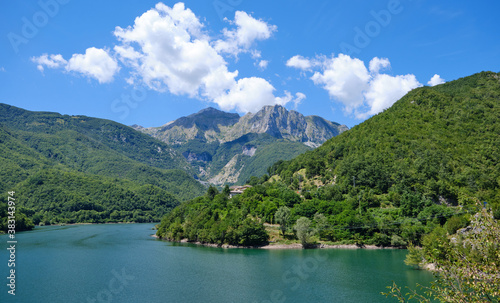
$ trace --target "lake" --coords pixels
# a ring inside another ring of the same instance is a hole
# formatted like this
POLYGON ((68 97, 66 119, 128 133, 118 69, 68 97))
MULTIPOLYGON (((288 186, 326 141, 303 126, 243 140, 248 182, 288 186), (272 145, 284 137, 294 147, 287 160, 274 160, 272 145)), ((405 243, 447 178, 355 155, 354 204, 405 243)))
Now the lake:
POLYGON ((411 269, 403 264, 406 250, 355 250, 343 249, 299 250, 225 249, 167 242, 152 238, 154 224, 105 224, 101 225, 82 225, 38 227, 33 231, 18 233, 16 239, 16 296, 9 295, 7 284, 9 254, 6 235, 0 236, 2 250, 0 256, 0 268, 4 283, 1 288, 0 302, 223 302, 395 302, 379 294, 394 280, 400 285, 428 284, 432 279, 431 273, 411 269))

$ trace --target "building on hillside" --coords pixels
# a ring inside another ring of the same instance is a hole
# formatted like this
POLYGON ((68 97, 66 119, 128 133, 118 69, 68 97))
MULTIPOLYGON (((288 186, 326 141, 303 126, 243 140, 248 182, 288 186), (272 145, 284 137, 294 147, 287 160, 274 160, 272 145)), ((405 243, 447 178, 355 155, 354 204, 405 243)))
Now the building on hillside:
POLYGON ((247 189, 253 187, 250 185, 246 185, 242 186, 231 186, 230 189, 230 198, 231 198, 237 195, 241 194, 247 189))

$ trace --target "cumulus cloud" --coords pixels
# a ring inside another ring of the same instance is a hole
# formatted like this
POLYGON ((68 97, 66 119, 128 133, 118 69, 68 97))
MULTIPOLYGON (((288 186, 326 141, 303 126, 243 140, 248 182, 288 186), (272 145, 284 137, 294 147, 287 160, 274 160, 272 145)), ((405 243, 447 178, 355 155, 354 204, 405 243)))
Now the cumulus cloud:
POLYGON ((109 53, 105 50, 92 47, 86 50, 85 54, 75 54, 67 61, 60 54, 54 55, 44 54, 38 57, 32 57, 31 60, 37 64, 37 69, 43 72, 45 67, 54 69, 63 68, 67 71, 71 72, 72 71, 77 72, 95 79, 100 83, 112 82, 114 76, 120 69, 115 59, 109 55, 109 53))
POLYGON ((58 68, 67 64, 67 61, 63 59, 62 55, 58 54, 57 55, 51 54, 53 55, 44 54, 38 57, 33 57, 32 56, 31 61, 37 64, 37 69, 41 71, 42 72, 44 71, 44 67, 53 68, 58 68))
POLYGON ((107 51, 93 47, 86 49, 85 54, 74 54, 71 59, 67 62, 66 69, 68 71, 75 71, 93 78, 97 79, 99 83, 106 83, 112 81, 114 76, 119 70, 119 66, 115 59, 110 56, 107 51))
POLYGON ((380 71, 390 67, 390 63, 388 59, 386 58, 380 58, 376 57, 372 59, 369 64, 369 69, 371 73, 373 73, 378 74, 380 71))
POLYGON ((281 98, 276 98, 273 93, 275 89, 271 84, 262 78, 254 77, 244 78, 237 81, 227 94, 223 94, 217 97, 214 101, 219 105, 222 110, 230 110, 235 109, 240 112, 256 112, 261 109, 264 105, 279 104, 285 103, 281 98))
MULTIPOLYGON (((134 25, 126 28, 116 27, 114 34, 122 43, 114 48, 122 63, 131 68, 134 73, 130 81, 143 81, 149 88, 159 91, 167 91, 174 94, 206 99, 216 103, 224 110, 235 109, 240 112, 256 111, 264 105, 278 104, 283 101, 274 95, 275 88, 265 79, 254 77, 237 79, 238 71, 229 71, 223 53, 237 54, 241 52, 249 52, 253 58, 260 58, 260 52, 249 49, 255 41, 269 38, 276 28, 243 12, 236 12, 235 20, 230 23, 237 25, 235 30, 224 29, 225 40, 212 41, 203 31, 204 26, 192 11, 182 3, 177 3, 171 8, 159 2, 155 7, 136 18, 134 25)), ((267 67, 268 61, 260 60, 258 66, 263 69, 267 67)))
POLYGON ((321 64, 313 64, 310 62, 318 62, 320 57, 311 60, 298 55, 293 57, 287 62, 287 66, 298 68, 304 70, 311 69, 317 66, 321 67, 320 71, 315 70, 311 78, 315 84, 324 88, 329 94, 331 98, 342 103, 344 107, 344 111, 350 114, 354 114, 358 119, 364 119, 370 116, 378 113, 391 106, 395 102, 409 91, 417 87, 422 86, 413 74, 393 76, 379 72, 390 67, 390 61, 386 58, 373 58, 369 63, 369 69, 367 69, 364 62, 359 59, 343 54, 329 58, 323 57, 321 64))
POLYGON ((217 41, 208 35, 204 25, 194 13, 181 2, 170 7, 160 2, 154 7, 136 18, 133 24, 124 28, 117 26, 113 33, 118 41, 112 48, 113 56, 108 50, 92 47, 87 49, 85 54, 75 54, 67 61, 60 55, 43 55, 31 59, 43 73, 44 68, 60 68, 70 72, 76 72, 96 79, 101 83, 110 82, 123 65, 129 73, 124 80, 129 84, 134 85, 143 84, 153 90, 191 97, 216 103, 224 110, 236 109, 240 112, 256 111, 264 105, 284 104, 303 100, 299 97, 294 98, 288 93, 281 97, 275 96, 275 87, 265 79, 254 77, 238 79, 238 70, 230 71, 223 55, 236 56, 241 53, 247 53, 256 60, 255 65, 262 70, 267 67, 269 61, 261 59, 261 54, 254 46, 256 42, 270 38, 278 28, 241 11, 236 11, 234 20, 228 21, 233 28, 225 28, 217 41))
MULTIPOLYGON (((229 22, 237 27, 234 29, 230 30, 226 28, 223 31, 224 39, 217 40, 215 43, 215 49, 221 53, 227 53, 236 57, 237 57, 239 53, 249 51, 254 42, 260 40, 265 40, 270 38, 273 32, 277 30, 277 25, 271 25, 259 19, 256 19, 242 11, 236 11, 234 21, 229 22)), ((258 56, 260 58, 260 52, 258 56)))
POLYGON ((183 3, 177 3, 171 8, 159 2, 155 8, 148 11, 136 18, 134 25, 126 28, 116 27, 114 34, 123 44, 115 46, 115 50, 123 63, 131 67, 139 78, 152 89, 160 91, 169 91, 174 94, 186 94, 192 97, 197 96, 205 77, 215 72, 220 73, 220 67, 225 66, 224 59, 211 47, 207 38, 202 32, 202 25, 191 10, 185 8, 183 3))
POLYGON ((440 75, 436 74, 427 82, 428 85, 433 86, 434 86, 445 83, 445 80, 440 77, 440 75))
POLYGON ((415 76, 411 74, 405 75, 392 76, 385 74, 378 74, 369 82, 369 89, 364 94, 366 102, 369 108, 368 112, 357 113, 356 117, 364 119, 370 116, 378 113, 388 108, 407 93, 409 91, 422 85, 417 80, 415 76))
POLYGON ((285 95, 280 97, 275 97, 273 93, 275 89, 271 84, 262 78, 254 77, 242 78, 232 87, 228 93, 220 96, 215 101, 222 110, 230 110, 235 109, 239 112, 256 112, 266 105, 280 105, 284 106, 291 102, 297 106, 300 102, 306 98, 306 95, 300 92, 296 93, 294 98, 290 92, 284 91, 285 95))
POLYGON ((292 67, 303 70, 310 70, 313 64, 312 64, 311 60, 307 59, 300 55, 297 55, 292 57, 286 62, 286 66, 291 67, 292 67))
POLYGON ((371 77, 363 62, 356 58, 352 58, 348 55, 341 54, 328 60, 327 58, 323 64, 323 68, 322 72, 315 72, 311 78, 315 84, 323 86, 328 92, 331 97, 343 103, 347 112, 351 112, 355 109, 363 105, 364 101, 364 92, 368 90, 371 77))

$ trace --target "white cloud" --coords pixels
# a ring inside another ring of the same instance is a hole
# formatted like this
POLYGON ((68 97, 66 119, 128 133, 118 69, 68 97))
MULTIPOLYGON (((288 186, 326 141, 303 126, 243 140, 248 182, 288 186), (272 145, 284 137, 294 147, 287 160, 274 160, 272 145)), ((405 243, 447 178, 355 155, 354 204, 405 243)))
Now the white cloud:
POLYGON ((296 94, 296 98, 291 101, 295 104, 295 108, 297 108, 297 107, 302 101, 306 99, 306 95, 304 93, 298 92, 296 94))
POLYGON ((378 74, 369 82, 369 89, 364 94, 367 103, 370 109, 366 112, 356 114, 357 118, 364 119, 372 115, 376 114, 393 105, 395 101, 399 100, 402 97, 409 91, 422 85, 417 80, 415 76, 411 74, 405 75, 392 76, 385 74, 378 74))
POLYGON ((330 59, 326 59, 323 65, 323 72, 315 72, 311 79, 318 85, 322 85, 324 89, 326 89, 331 97, 343 103, 347 112, 351 112, 356 108, 362 106, 364 102, 364 97, 363 93, 369 88, 369 82, 371 77, 363 62, 356 58, 352 58, 348 55, 340 54, 337 56, 330 59))
POLYGON ((6 72, 6 69, 4 67, 0 67, 0 72, 6 72))
POLYGON ((235 11, 235 19, 230 23, 236 25, 236 29, 230 30, 226 28, 223 30, 224 38, 216 41, 215 44, 215 49, 221 53, 227 53, 236 57, 239 53, 248 51, 256 40, 265 40, 270 38, 273 32, 277 31, 277 26, 268 24, 264 21, 256 19, 242 11, 235 11))
POLYGON ((72 58, 67 62, 66 69, 68 71, 75 71, 96 79, 97 79, 99 83, 104 83, 111 82, 114 76, 120 69, 116 60, 109 55, 107 51, 93 47, 86 49, 85 54, 73 54, 72 58))
POLYGON ((123 44, 115 47, 121 61, 130 66, 141 80, 152 89, 160 91, 169 91, 174 94, 186 94, 192 97, 197 96, 205 78, 214 72, 221 73, 221 67, 226 65, 224 60, 211 46, 208 39, 202 32, 203 26, 191 10, 185 8, 183 3, 177 3, 171 8, 159 2, 155 8, 148 11, 136 18, 134 25, 126 28, 116 27, 114 34, 123 44))
POLYGON ((260 61, 259 61, 258 65, 261 70, 265 70, 267 67, 269 63, 270 62, 266 60, 262 60, 260 61))
POLYGON ((223 39, 214 40, 205 32, 205 27, 194 13, 181 2, 170 7, 160 2, 154 7, 136 18, 133 24, 125 28, 117 26, 113 32, 118 41, 112 48, 113 56, 106 50, 92 47, 87 49, 85 54, 75 54, 67 61, 60 55, 44 55, 32 59, 42 72, 44 67, 55 68, 63 68, 69 72, 77 72, 96 79, 101 83, 110 82, 120 69, 120 65, 127 67, 128 74, 123 79, 130 85, 145 84, 149 89, 187 96, 216 103, 223 109, 228 110, 235 109, 240 112, 257 111, 264 105, 285 104, 289 102, 300 102, 303 98, 298 95, 294 99, 287 91, 283 97, 274 96, 275 89, 271 83, 262 78, 254 77, 238 79, 238 70, 230 71, 227 63, 222 54, 236 55, 241 52, 249 53, 259 68, 264 69, 268 66, 268 60, 262 60, 260 51, 253 48, 256 41, 268 39, 278 28, 243 12, 236 12, 234 21, 228 21, 235 28, 223 30, 223 39))
POLYGON ((120 69, 115 59, 111 57, 106 50, 91 47, 86 50, 85 54, 75 54, 67 61, 60 54, 54 55, 55 54, 50 55, 44 54, 38 57, 32 57, 30 60, 37 64, 37 69, 43 72, 45 67, 52 68, 52 69, 63 68, 67 71, 74 71, 96 79, 101 83, 111 82, 114 76, 120 69))
POLYGON ((433 86, 434 86, 445 83, 445 80, 441 78, 438 74, 435 74, 427 83, 428 85, 433 86))
POLYGON ((298 55, 293 57, 287 62, 287 66, 294 67, 304 70, 311 69, 318 66, 321 61, 321 71, 315 71, 311 78, 315 84, 324 88, 329 94, 332 99, 339 101, 344 105, 344 111, 350 114, 354 114, 358 119, 364 119, 370 116, 378 113, 389 107, 409 91, 421 85, 413 74, 393 76, 379 72, 390 67, 390 61, 386 58, 373 58, 369 63, 369 71, 366 67, 364 62, 359 59, 343 54, 329 58, 319 56, 313 60, 302 57, 298 55))
POLYGON ((31 61, 37 64, 37 69, 41 71, 42 73, 44 70, 44 66, 48 67, 49 68, 58 68, 67 64, 67 61, 63 59, 62 55, 59 54, 55 55, 53 54, 49 56, 48 54, 44 54, 38 57, 33 57, 32 56, 31 61))
POLYGON ((305 98, 306 100, 306 95, 300 92, 297 92, 293 98, 292 94, 288 91, 285 91, 285 95, 282 97, 276 97, 275 100, 276 100, 275 104, 281 105, 284 106, 290 102, 294 104, 294 108, 298 108, 297 107, 305 98))
POLYGON ((223 110, 230 110, 235 109, 240 112, 257 112, 262 106, 274 104, 282 100, 277 100, 273 93, 274 87, 264 79, 255 77, 251 77, 249 78, 245 78, 238 80, 236 84, 232 87, 228 93, 221 95, 214 100, 223 110))
POLYGON ((369 65, 369 69, 371 73, 378 74, 380 71, 390 67, 390 63, 388 59, 386 58, 381 58, 375 57, 370 61, 369 65))
POLYGON ((313 64, 312 64, 311 60, 307 59, 300 55, 297 55, 292 57, 286 62, 286 66, 291 67, 292 67, 303 70, 310 70, 313 64))
MULTIPOLYGON (((220 53, 234 51, 233 55, 243 51, 250 52, 254 59, 260 58, 260 51, 249 49, 255 40, 261 40, 269 38, 275 28, 260 20, 255 19, 244 12, 237 12, 233 22, 238 28, 233 31, 224 29, 225 41, 217 40, 214 44, 203 31, 204 26, 189 8, 185 8, 184 3, 177 3, 171 8, 160 3, 155 7, 136 18, 134 25, 126 28, 116 27, 114 34, 123 43, 114 48, 121 61, 132 69, 132 78, 128 81, 143 81, 149 88, 160 91, 169 91, 170 93, 204 99, 217 103, 221 109, 228 110, 235 109, 240 112, 257 111, 264 105, 273 105, 283 101, 273 95, 275 88, 265 79, 255 77, 238 79, 238 71, 229 71, 226 62, 220 53), (229 48, 220 47, 222 42, 230 44, 229 48)), ((260 60, 259 67, 263 69, 267 67, 268 61, 260 60)))

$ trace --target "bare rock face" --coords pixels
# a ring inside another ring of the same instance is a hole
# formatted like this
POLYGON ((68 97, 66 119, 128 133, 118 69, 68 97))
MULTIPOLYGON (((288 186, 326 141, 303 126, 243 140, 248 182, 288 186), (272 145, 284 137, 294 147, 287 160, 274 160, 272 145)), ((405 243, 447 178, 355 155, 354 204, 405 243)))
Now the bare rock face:
MULTIPOLYGON (((249 172, 245 172, 245 167, 258 167, 259 163, 250 164, 251 159, 257 159, 267 158, 268 162, 272 160, 285 160, 309 149, 318 147, 327 140, 347 130, 347 126, 326 120, 317 116, 305 116, 294 110, 288 110, 281 106, 265 106, 256 113, 248 113, 241 117, 237 114, 224 112, 210 107, 188 116, 177 119, 159 127, 145 128, 138 125, 132 126, 137 130, 146 133, 171 145, 185 157, 200 173, 199 177, 215 184, 234 183, 240 183, 247 180, 240 180, 240 176, 248 177, 249 172), (275 142, 288 142, 293 153, 269 152, 275 142), (266 157, 258 157, 259 153, 265 153, 266 157)), ((252 171, 252 174, 264 173, 269 163, 263 163, 261 171, 252 171)))
POLYGON ((188 162, 199 161, 204 162, 208 162, 212 161, 212 157, 208 152, 204 152, 200 153, 199 154, 187 151, 185 152, 183 152, 182 155, 186 158, 188 162))

